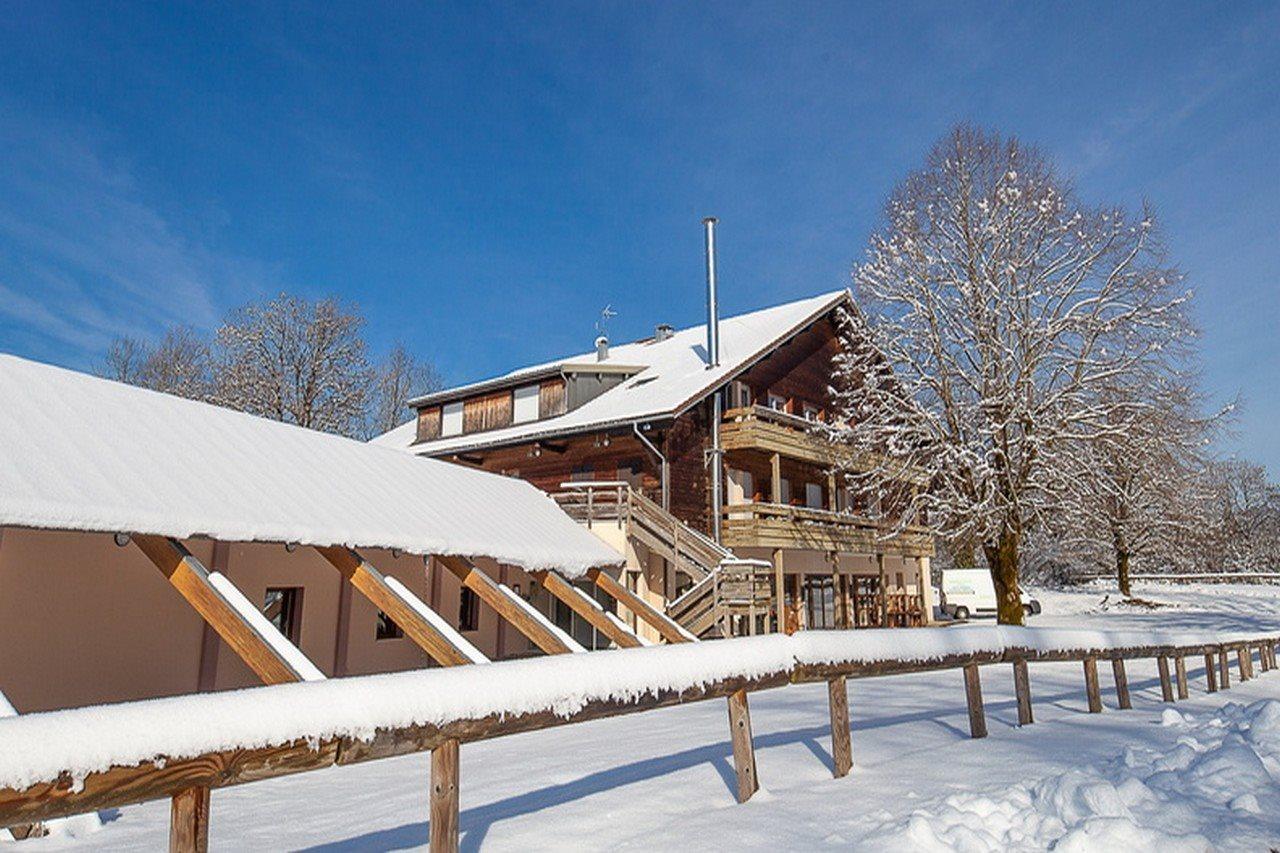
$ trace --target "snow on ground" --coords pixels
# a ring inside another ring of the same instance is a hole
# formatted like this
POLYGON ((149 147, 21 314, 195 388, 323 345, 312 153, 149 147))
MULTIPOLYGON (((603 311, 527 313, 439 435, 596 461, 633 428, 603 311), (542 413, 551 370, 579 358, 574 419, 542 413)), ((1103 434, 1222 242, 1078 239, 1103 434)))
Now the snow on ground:
MULTIPOLYGON (((462 746, 462 844, 463 850, 721 849, 727 842, 753 849, 1042 849, 1259 850, 1280 842, 1280 672, 1268 673, 1220 693, 1205 694, 1202 661, 1189 659, 1192 698, 1173 706, 1162 704, 1154 661, 1134 661, 1129 668, 1135 710, 1120 713, 1108 688, 1103 715, 1086 714, 1080 664, 1032 664, 1036 725, 1019 729, 1008 666, 982 668, 990 738, 970 740, 960 672, 946 672, 849 682, 855 768, 846 779, 832 779, 825 685, 804 685, 751 695, 760 791, 748 804, 737 806, 724 702, 713 701, 462 746)), ((333 851, 426 849, 428 756, 418 755, 246 785, 213 793, 211 848, 333 851)), ((1046 611, 1031 624, 1064 627, 1260 631, 1280 627, 1280 589, 1271 586, 1142 586, 1137 595, 1168 606, 1151 610, 1115 606, 1116 593, 1101 586, 1067 592, 1035 590, 1046 611)), ((106 813, 104 827, 91 835, 22 841, 20 851, 162 849, 167 839, 168 803, 151 803, 106 813)))

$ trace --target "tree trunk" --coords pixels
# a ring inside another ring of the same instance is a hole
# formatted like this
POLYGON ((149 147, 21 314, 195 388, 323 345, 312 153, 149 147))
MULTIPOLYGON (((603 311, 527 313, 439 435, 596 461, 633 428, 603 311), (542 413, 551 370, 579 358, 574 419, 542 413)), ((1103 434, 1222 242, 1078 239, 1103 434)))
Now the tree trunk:
POLYGON ((1116 564, 1119 589, 1123 596, 1127 597, 1131 597, 1130 570, 1130 556, 1128 552, 1120 549, 1116 554, 1116 564))
POLYGON ((1018 532, 1005 526, 1000 532, 997 542, 984 544, 984 551, 992 577, 997 600, 997 616, 999 624, 1025 625, 1025 618, 1018 576, 1018 562, 1020 539, 1018 532))

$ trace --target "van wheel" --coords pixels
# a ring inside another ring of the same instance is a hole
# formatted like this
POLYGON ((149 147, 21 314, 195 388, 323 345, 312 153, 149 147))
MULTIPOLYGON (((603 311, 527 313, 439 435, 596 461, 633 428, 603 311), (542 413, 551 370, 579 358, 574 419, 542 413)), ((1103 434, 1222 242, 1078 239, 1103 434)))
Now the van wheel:
POLYGON ((964 606, 957 606, 953 615, 954 619, 962 621, 968 619, 970 615, 969 610, 964 606))

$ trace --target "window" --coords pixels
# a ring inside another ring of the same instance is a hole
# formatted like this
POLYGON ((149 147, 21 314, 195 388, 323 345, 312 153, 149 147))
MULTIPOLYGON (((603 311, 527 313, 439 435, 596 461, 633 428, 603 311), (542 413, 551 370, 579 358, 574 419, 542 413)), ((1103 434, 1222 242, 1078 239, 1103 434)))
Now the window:
POLYGON ((385 612, 379 611, 377 615, 376 640, 396 639, 404 637, 403 631, 393 619, 385 612))
POLYGON ((777 411, 786 411, 786 399, 778 395, 771 393, 767 394, 767 403, 768 407, 777 411))
POLYGON ((588 464, 573 467, 570 477, 570 482, 590 482, 594 480, 594 470, 592 466, 588 464))
POLYGON ((268 588, 265 593, 262 611, 268 620, 279 630, 282 635, 296 646, 300 641, 302 587, 289 587, 287 588, 268 588))
POLYGON ((751 389, 746 383, 739 381, 733 381, 729 387, 729 404, 730 408, 746 408, 752 406, 752 400, 751 389))
POLYGON ((540 400, 540 387, 536 385, 515 388, 514 397, 513 422, 517 424, 537 420, 539 416, 540 400))
POLYGON ((803 415, 807 420, 815 422, 819 420, 820 413, 817 407, 809 403, 803 403, 803 415))
POLYGON ((821 509, 823 506, 823 490, 821 485, 813 483, 805 483, 805 507, 821 509))
POLYGON ((474 591, 464 586, 461 591, 458 622, 460 631, 475 631, 479 629, 479 598, 474 591))
POLYGON ((791 487, 789 479, 784 477, 780 479, 780 495, 774 496, 775 502, 781 504, 789 504, 791 500, 791 487))
POLYGON ((463 402, 448 403, 443 407, 442 414, 441 435, 445 437, 463 434, 463 402))

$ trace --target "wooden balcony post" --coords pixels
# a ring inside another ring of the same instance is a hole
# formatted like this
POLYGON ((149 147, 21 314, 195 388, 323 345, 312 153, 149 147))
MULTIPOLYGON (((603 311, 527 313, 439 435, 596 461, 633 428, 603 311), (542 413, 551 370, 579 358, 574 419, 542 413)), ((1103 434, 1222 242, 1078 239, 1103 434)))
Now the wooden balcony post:
POLYGON ((430 765, 429 846, 431 853, 455 853, 458 849, 459 819, 459 741, 450 739, 445 741, 431 751, 430 765))
POLYGON ((1012 663, 1019 724, 1020 726, 1031 725, 1034 721, 1030 687, 1028 666, 1025 659, 1019 658, 1012 663))
POLYGON ((781 472, 781 458, 779 453, 776 452, 771 455, 771 498, 773 503, 781 505, 783 502, 781 483, 782 479, 781 472))
POLYGON ((207 853, 210 810, 210 788, 202 786, 195 786, 183 790, 171 797, 171 810, 169 844, 170 853, 207 853))
POLYGON ((1097 659, 1092 656, 1083 660, 1083 665, 1088 709, 1089 713, 1100 713, 1103 709, 1101 698, 1099 680, 1097 668, 1097 659))
POLYGON ((1177 685, 1177 695, 1179 700, 1184 700, 1189 698, 1189 693, 1188 680, 1185 656, 1179 654, 1175 656, 1175 672, 1177 685))
POLYGON ((879 627, 888 627, 888 608, 887 577, 885 567, 885 553, 876 553, 876 560, 879 582, 879 627))
POLYGON ((977 664, 968 664, 963 667, 963 673, 971 735, 972 738, 984 738, 988 735, 982 698, 979 668, 977 664))
POLYGON ((835 778, 845 777, 852 767, 850 725, 849 718, 847 684, 846 677, 842 675, 828 681, 829 705, 832 740, 833 774, 835 778))
POLYGON ((1208 693, 1216 693, 1218 689, 1214 655, 1205 653, 1204 658, 1208 693))
POLYGON ((1118 707, 1123 710, 1132 709, 1131 698, 1127 677, 1125 660, 1118 656, 1112 658, 1113 676, 1117 698, 1118 707))

